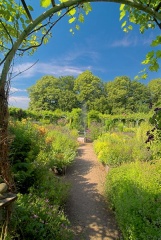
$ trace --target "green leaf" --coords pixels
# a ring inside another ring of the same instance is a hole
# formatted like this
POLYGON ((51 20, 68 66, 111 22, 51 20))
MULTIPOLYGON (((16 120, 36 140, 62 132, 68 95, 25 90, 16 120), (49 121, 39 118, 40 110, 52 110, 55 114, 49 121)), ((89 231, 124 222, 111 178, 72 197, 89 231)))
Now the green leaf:
POLYGON ((78 25, 76 25, 76 29, 79 30, 80 28, 80 26, 78 25))
POLYGON ((159 67, 159 64, 158 64, 156 59, 152 59, 154 60, 152 61, 150 67, 149 65, 149 70, 152 71, 158 71, 159 67))
POLYGON ((121 26, 122 28, 125 27, 125 26, 127 22, 128 21, 124 21, 121 26))
POLYGON ((47 37, 43 39, 43 43, 46 44, 48 43, 49 39, 47 37))
POLYGON ((147 73, 144 73, 141 77, 142 79, 146 79, 148 77, 147 73))
POLYGON ((147 56, 148 58, 152 58, 154 55, 154 51, 152 51, 148 53, 147 56))
POLYGON ((60 16, 62 11, 58 11, 57 14, 59 16, 60 16))
POLYGON ((128 28, 130 30, 134 29, 133 28, 132 25, 129 25, 128 28))
POLYGON ((126 4, 121 4, 120 7, 120 11, 122 11, 124 9, 125 5, 126 4))
POLYGON ((27 28, 26 27, 26 26, 23 22, 22 25, 23 29, 27 28))
POLYGON ((152 41, 151 46, 154 47, 159 46, 157 45, 161 44, 161 36, 157 36, 155 40, 152 41))
POLYGON ((31 11, 33 11, 34 10, 32 6, 28 5, 28 9, 31 11))
POLYGON ((161 50, 158 50, 156 53, 156 57, 159 58, 161 58, 161 50))
POLYGON ((76 12, 76 9, 74 8, 70 10, 68 14, 73 16, 76 12))
POLYGON ((126 11, 124 10, 120 12, 120 19, 121 21, 126 14, 126 11))
POLYGON ((86 15, 88 15, 89 12, 92 11, 92 8, 90 3, 88 2, 89 3, 84 3, 83 6, 83 10, 84 10, 86 15))
POLYGON ((83 23, 84 21, 84 15, 81 13, 80 12, 78 19, 79 21, 83 23))
POLYGON ((129 31, 127 30, 129 29, 125 28, 122 30, 127 33, 129 31))
POLYGON ((61 3, 69 1, 67 0, 60 0, 61 3))
POLYGON ((140 63, 144 64, 148 64, 150 61, 150 59, 146 59, 140 63))
POLYGON ((25 21, 26 24, 30 24, 31 21, 28 19, 26 20, 25 21))
POLYGON ((144 33, 145 29, 146 28, 142 25, 141 27, 140 25, 140 33, 144 33))
POLYGON ((24 20, 21 16, 20 19, 21 23, 24 23, 24 20))
POLYGON ((49 7, 51 3, 51 0, 40 0, 40 5, 45 8, 49 7))
POLYGON ((70 23, 73 23, 75 21, 76 17, 73 17, 67 21, 70 23))

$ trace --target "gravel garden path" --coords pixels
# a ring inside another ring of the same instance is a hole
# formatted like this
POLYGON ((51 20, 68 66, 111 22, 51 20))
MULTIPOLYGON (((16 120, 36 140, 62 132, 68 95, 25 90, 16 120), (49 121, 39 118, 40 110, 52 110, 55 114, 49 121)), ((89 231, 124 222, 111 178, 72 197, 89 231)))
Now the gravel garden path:
POLYGON ((108 203, 104 200, 103 193, 105 178, 107 173, 102 165, 98 161, 93 149, 92 143, 84 143, 86 144, 81 144, 78 150, 78 154, 73 165, 67 169, 65 177, 65 181, 71 185, 71 189, 69 195, 68 201, 66 205, 66 213, 72 225, 72 229, 74 233, 74 240, 113 240, 120 239, 120 236, 116 222, 113 214, 108 207, 108 203))

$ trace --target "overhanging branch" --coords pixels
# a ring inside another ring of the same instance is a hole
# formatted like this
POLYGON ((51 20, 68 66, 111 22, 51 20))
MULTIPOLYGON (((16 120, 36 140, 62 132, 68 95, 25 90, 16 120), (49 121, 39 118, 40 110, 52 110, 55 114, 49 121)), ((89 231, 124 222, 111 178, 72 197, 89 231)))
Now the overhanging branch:
MULTIPOLYGON (((47 31, 46 32, 41 39, 40 43, 36 45, 30 46, 28 48, 22 49, 18 49, 19 51, 23 51, 24 52, 29 50, 33 48, 37 48, 41 46, 42 45, 45 38, 49 33, 54 26, 68 13, 71 9, 70 10, 68 9, 65 13, 60 16, 54 23, 51 23, 50 20, 47 24, 43 25, 46 26, 50 24, 51 24, 51 25, 47 31)), ((35 30, 33 31, 31 32, 33 33, 35 31, 37 31, 35 30)), ((42 25, 40 28, 41 30, 42 25)))
POLYGON ((52 5, 54 8, 55 4, 55 1, 53 0, 51 0, 52 5))
POLYGON ((157 12, 160 10, 161 6, 161 1, 155 9, 156 13, 157 12))
POLYGON ((5 60, 5 63, 2 72, 0 80, 0 85, 3 84, 4 81, 6 81, 8 71, 11 63, 17 50, 18 50, 24 39, 26 39, 26 38, 30 32, 34 30, 37 26, 49 17, 58 12, 66 8, 76 7, 76 6, 84 4, 82 3, 93 2, 111 2, 115 3, 124 4, 142 11, 148 14, 154 19, 155 19, 159 22, 161 22, 161 13, 158 11, 149 7, 146 5, 140 3, 133 0, 85 0, 69 0, 69 1, 61 3, 58 5, 56 5, 45 12, 38 17, 31 23, 27 26, 25 30, 21 33, 17 40, 14 44, 13 47, 5 60))
POLYGON ((31 15, 25 2, 25 0, 21 0, 21 2, 24 8, 27 15, 31 22, 33 22, 32 16, 31 15))
POLYGON ((9 37, 10 41, 13 47, 13 41, 11 36, 9 32, 1 19, 0 18, 0 23, 1 23, 5 31, 9 37))

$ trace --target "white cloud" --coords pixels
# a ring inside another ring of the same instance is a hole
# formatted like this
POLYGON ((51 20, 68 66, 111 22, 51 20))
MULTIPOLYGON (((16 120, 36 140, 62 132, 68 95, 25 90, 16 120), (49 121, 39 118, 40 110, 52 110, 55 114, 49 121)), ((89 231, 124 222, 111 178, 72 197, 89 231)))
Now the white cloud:
POLYGON ((121 39, 113 41, 110 45, 110 47, 129 47, 133 46, 132 47, 145 45, 149 46, 152 41, 154 38, 154 37, 151 33, 150 35, 146 37, 146 36, 139 35, 141 36, 137 37, 139 36, 126 36, 121 39))
POLYGON ((41 63, 37 65, 37 70, 36 68, 37 73, 41 73, 45 74, 58 76, 67 75, 72 75, 70 74, 76 75, 80 74, 83 70, 83 68, 76 67, 71 65, 58 65, 53 62, 49 63, 41 63))
POLYGON ((12 94, 18 92, 26 92, 27 90, 26 89, 22 89, 11 87, 10 90, 10 94, 12 94))
POLYGON ((90 50, 89 48, 85 47, 81 47, 79 48, 77 47, 73 49, 73 50, 53 59, 48 59, 45 63, 44 61, 40 62, 41 61, 34 62, 29 60, 29 61, 22 63, 16 64, 13 68, 12 78, 18 79, 31 78, 37 75, 37 74, 44 75, 53 75, 59 77, 59 76, 68 75, 72 75, 76 76, 78 75, 87 69, 91 69, 91 65, 90 67, 86 62, 96 62, 99 57, 99 53, 96 51, 90 50), (83 61, 84 63, 83 65, 78 63, 83 61))
POLYGON ((18 79, 16 78, 29 78, 35 75, 37 67, 37 64, 39 63, 34 64, 34 62, 24 62, 26 63, 21 63, 14 66, 13 69, 12 75, 12 79, 14 78, 18 79))
POLYGON ((83 67, 77 67, 73 65, 68 64, 70 65, 64 64, 63 66, 63 61, 59 64, 60 63, 53 61, 48 62, 50 63, 46 63, 44 62, 38 63, 33 66, 33 62, 28 62, 20 64, 15 66, 14 69, 12 76, 13 79, 15 75, 16 76, 15 79, 31 78, 32 77, 38 74, 51 75, 57 76, 70 75, 78 75, 87 69, 91 68, 89 67, 91 66, 83 67), (29 67, 32 66, 31 68, 29 67), (26 70, 27 69, 29 70, 26 70), (18 74, 20 75, 17 75, 18 74))
POLYGON ((75 48, 72 52, 70 52, 63 58, 63 62, 66 62, 64 63, 69 64, 69 62, 75 62, 77 60, 82 59, 80 60, 84 59, 88 59, 89 60, 90 58, 90 61, 94 61, 95 63, 95 60, 99 59, 100 55, 99 52, 92 50, 89 49, 90 47, 91 46, 85 47, 82 48, 82 45, 79 50, 79 47, 75 48))
POLYGON ((123 38, 119 40, 114 41, 111 45, 111 47, 123 47, 136 46, 138 42, 138 39, 136 38, 130 39, 126 37, 124 38, 123 38))
POLYGON ((30 99, 28 97, 20 96, 10 96, 9 99, 9 106, 12 107, 16 107, 24 109, 27 109, 29 104, 30 99))

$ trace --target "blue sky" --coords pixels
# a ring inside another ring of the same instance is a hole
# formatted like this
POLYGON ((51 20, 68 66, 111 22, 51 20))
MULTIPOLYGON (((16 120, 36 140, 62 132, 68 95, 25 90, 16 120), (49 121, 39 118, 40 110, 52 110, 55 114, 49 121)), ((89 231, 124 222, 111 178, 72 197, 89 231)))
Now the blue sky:
MULTIPOLYGON (((23 108, 27 108, 29 100, 26 89, 35 84, 43 75, 53 75, 57 77, 70 75, 77 76, 84 71, 88 69, 95 75, 99 77, 105 82, 113 80, 115 77, 125 75, 133 79, 144 66, 140 63, 144 59, 147 52, 151 50, 150 43, 155 36, 160 34, 159 29, 149 31, 142 35, 139 32, 138 26, 135 27, 134 30, 125 34, 121 28, 121 23, 119 20, 119 4, 113 3, 92 3, 92 12, 85 17, 85 22, 80 25, 80 30, 73 35, 68 31, 71 27, 68 23, 68 18, 64 18, 54 27, 52 32, 53 36, 50 40, 48 44, 41 46, 33 56, 27 56, 27 53, 24 57, 15 59, 14 74, 16 74, 28 68, 28 70, 12 79, 10 99, 9 102, 10 106, 14 106, 23 108), (34 67, 30 67, 35 63, 34 67)), ((146 82, 161 77, 161 71, 150 73, 146 82)), ((32 0, 27 1, 32 5, 32 0)), ((37 10, 36 15, 40 14, 37 10)))

